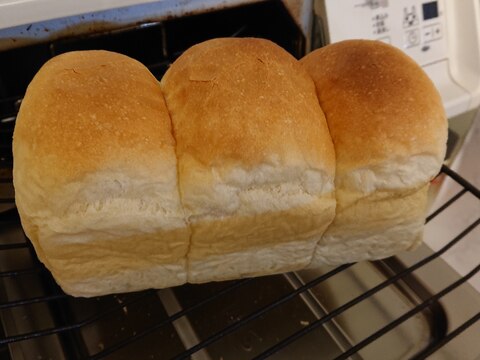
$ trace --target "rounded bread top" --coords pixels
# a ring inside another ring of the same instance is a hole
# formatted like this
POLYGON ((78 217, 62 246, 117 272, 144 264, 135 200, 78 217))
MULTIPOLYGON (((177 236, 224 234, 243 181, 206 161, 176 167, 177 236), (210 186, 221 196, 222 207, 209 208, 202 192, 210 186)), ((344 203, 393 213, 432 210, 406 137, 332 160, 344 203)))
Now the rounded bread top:
POLYGON ((83 176, 99 170, 121 168, 134 172, 140 169, 156 169, 164 156, 172 157, 174 144, 169 116, 158 82, 144 65, 135 60, 120 54, 106 51, 78 51, 63 54, 49 60, 39 71, 29 85, 18 115, 14 133, 14 153, 23 169, 37 173, 56 186, 78 180, 83 176), (21 156, 27 148, 36 156, 21 156))
POLYGON ((205 166, 215 166, 226 167, 239 165, 247 169, 256 165, 273 162, 280 166, 295 165, 325 171, 333 177, 334 171, 334 152, 324 115, 317 100, 313 81, 295 58, 271 41, 251 38, 221 38, 207 41, 192 47, 175 61, 162 79, 161 84, 172 119, 177 145, 177 156, 189 155, 205 166))
MULTIPOLYGON (((419 65, 397 48, 378 41, 362 40, 348 40, 329 45, 314 51, 303 58, 301 62, 315 82, 320 104, 325 113, 336 152, 337 176, 355 169, 379 165, 391 162, 405 163, 412 156, 427 156, 434 159, 435 165, 433 171, 438 171, 446 152, 447 124, 446 117, 440 96, 434 85, 419 65)), ((427 177, 436 175, 428 172, 427 177)))

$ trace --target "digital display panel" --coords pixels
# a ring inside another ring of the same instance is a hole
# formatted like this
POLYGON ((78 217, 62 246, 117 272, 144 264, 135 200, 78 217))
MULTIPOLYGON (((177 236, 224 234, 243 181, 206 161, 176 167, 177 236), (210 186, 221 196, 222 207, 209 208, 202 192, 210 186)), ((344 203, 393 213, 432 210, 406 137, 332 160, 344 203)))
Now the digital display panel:
POLYGON ((438 11, 438 3, 437 1, 433 1, 431 2, 425 3, 422 5, 423 11, 423 20, 427 20, 429 19, 436 18, 439 16, 438 11))

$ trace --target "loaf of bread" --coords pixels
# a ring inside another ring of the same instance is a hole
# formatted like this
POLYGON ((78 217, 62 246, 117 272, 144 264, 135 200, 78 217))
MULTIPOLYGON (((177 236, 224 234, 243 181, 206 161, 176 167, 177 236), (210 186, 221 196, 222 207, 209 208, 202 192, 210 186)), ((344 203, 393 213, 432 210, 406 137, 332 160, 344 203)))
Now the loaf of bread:
POLYGON ((320 241, 312 261, 312 267, 324 264, 336 264, 383 258, 414 247, 421 241, 426 209, 429 182, 439 171, 445 155, 448 126, 441 99, 432 82, 415 62, 398 49, 378 41, 352 40, 333 44, 317 50, 304 57, 301 62, 314 80, 320 104, 325 113, 336 151, 336 176, 335 181, 337 206, 335 219, 320 241))
POLYGON ((103 51, 83 51, 63 54, 44 64, 29 86, 17 118, 13 146, 16 201, 23 227, 38 255, 66 293, 86 297, 145 289, 280 273, 310 267, 386 257, 415 246, 421 239, 429 181, 438 173, 445 151, 447 124, 440 97, 423 70, 399 50, 376 41, 348 41, 331 45, 309 54, 300 62, 267 39, 214 39, 191 47, 172 64, 160 83, 139 62, 119 54, 103 51))
POLYGON ((78 296, 90 296, 183 284, 186 280, 186 257, 190 235, 179 196, 175 143, 171 130, 171 122, 157 81, 141 63, 122 55, 103 51, 70 52, 54 58, 45 64, 28 87, 17 118, 13 139, 14 179, 17 206, 25 232, 33 244, 40 260, 46 265, 65 292, 78 296))
POLYGON ((312 80, 296 59, 270 41, 258 39, 214 39, 192 47, 174 62, 160 82, 172 120, 178 161, 180 194, 192 232, 188 258, 188 282, 202 282, 276 273, 305 268, 310 262, 313 251, 322 234, 334 217, 335 201, 333 191, 334 167, 334 151, 324 116, 316 98, 315 87, 312 80))

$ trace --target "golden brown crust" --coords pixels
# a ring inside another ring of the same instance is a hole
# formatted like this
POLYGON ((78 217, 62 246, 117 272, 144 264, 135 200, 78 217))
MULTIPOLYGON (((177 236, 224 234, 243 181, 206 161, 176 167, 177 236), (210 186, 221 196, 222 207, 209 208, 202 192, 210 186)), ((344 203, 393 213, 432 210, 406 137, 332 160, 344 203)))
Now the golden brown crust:
POLYGON ((229 39, 210 40, 187 50, 171 67, 161 82, 173 121, 179 158, 186 152, 206 166, 228 166, 230 161, 248 167, 264 163, 270 156, 277 156, 281 163, 307 162, 312 168, 321 168, 334 175, 334 153, 323 113, 318 105, 312 80, 293 57, 271 42, 263 39, 229 39))
POLYGON ((240 39, 227 38, 211 40, 192 47, 176 60, 162 79, 161 84, 172 120, 176 142, 181 200, 189 220, 192 232, 188 257, 188 281, 196 283, 214 279, 221 280, 297 269, 309 264, 316 243, 334 216, 335 202, 333 198, 334 158, 333 146, 323 113, 318 102, 313 81, 296 60, 284 50, 267 40, 246 38, 240 39), (296 245, 296 255, 290 254, 296 245))
POLYGON ((327 227, 331 223, 335 201, 333 193, 303 206, 275 212, 267 212, 253 216, 244 216, 226 217, 210 221, 202 221, 195 223, 195 241, 187 257, 191 260, 198 260, 213 255, 229 254, 250 249, 270 247, 288 242, 302 241, 313 238, 319 239, 327 227))
POLYGON ((381 42, 364 40, 349 40, 329 45, 306 56, 301 61, 314 80, 320 104, 325 112, 336 153, 336 192, 337 206, 335 220, 327 229, 317 247, 312 264, 334 264, 386 257, 410 248, 419 242, 424 220, 428 183, 439 171, 445 153, 447 132, 447 122, 440 97, 434 86, 421 67, 398 49, 381 42))
POLYGON ((65 292, 78 296, 92 296, 157 287, 175 286, 186 282, 186 255, 188 250, 190 233, 179 198, 175 152, 170 118, 158 82, 144 65, 126 56, 104 51, 83 51, 64 54, 51 60, 43 66, 29 86, 17 118, 13 143, 14 165, 13 174, 17 206, 26 235, 30 238, 41 261, 46 265, 65 292))
POLYGON ((363 40, 350 40, 333 44, 317 50, 304 57, 301 62, 315 81, 319 102, 326 115, 329 128, 335 147, 337 162, 337 172, 404 158, 417 154, 432 154, 442 162, 445 151, 447 124, 441 99, 433 84, 420 67, 411 59, 399 50, 382 42, 363 40))
POLYGON ((136 61, 123 55, 105 51, 84 51, 67 53, 56 57, 45 64, 30 84, 17 119, 14 137, 14 141, 30 148, 35 154, 35 158, 24 159, 32 163, 24 164, 49 175, 46 179, 56 186, 70 182, 92 172, 127 162, 133 165, 147 167, 162 154, 160 150, 163 146, 174 147, 169 116, 157 81, 143 65, 136 61))

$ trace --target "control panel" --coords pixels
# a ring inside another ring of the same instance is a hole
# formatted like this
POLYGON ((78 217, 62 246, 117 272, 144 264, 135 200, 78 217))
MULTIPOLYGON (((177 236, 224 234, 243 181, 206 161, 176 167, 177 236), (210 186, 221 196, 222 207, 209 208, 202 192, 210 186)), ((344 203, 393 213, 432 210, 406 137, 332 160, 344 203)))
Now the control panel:
POLYGON ((400 48, 413 58, 422 66, 447 58, 447 40, 445 34, 446 29, 443 0, 340 0, 324 0, 324 5, 326 29, 330 42, 335 42, 347 39, 359 38, 380 40, 400 48))

